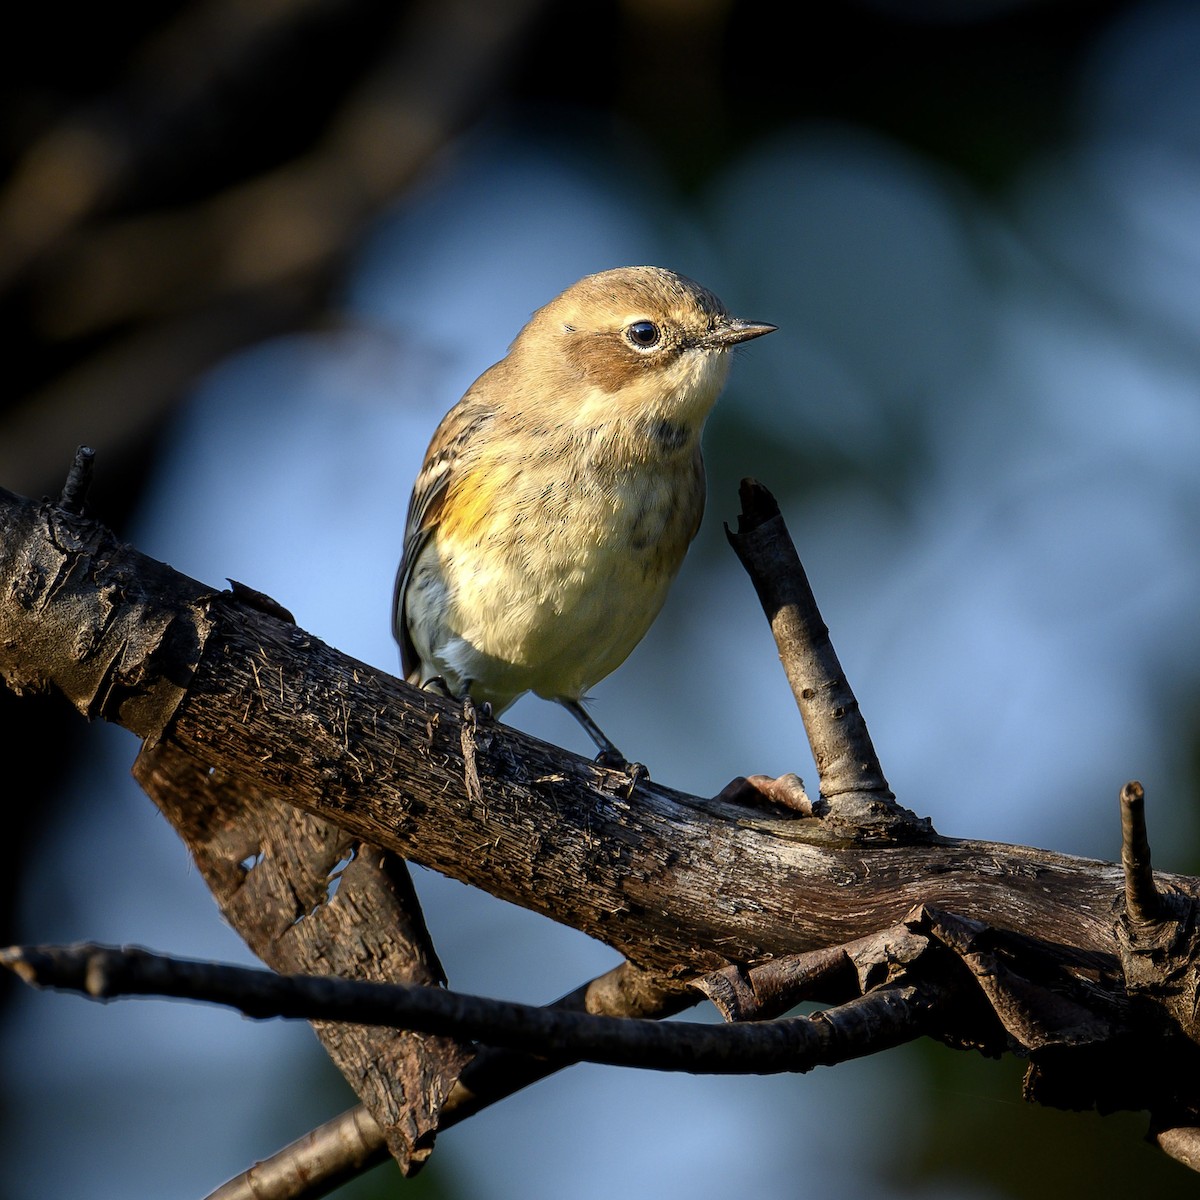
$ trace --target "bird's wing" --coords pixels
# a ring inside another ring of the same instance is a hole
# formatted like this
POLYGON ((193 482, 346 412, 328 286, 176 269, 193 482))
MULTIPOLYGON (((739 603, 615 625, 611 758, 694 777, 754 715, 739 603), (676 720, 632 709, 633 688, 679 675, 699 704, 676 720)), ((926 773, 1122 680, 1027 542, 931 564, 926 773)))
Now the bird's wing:
POLYGON ((437 526, 448 490, 469 456, 471 443, 491 422, 496 414, 494 406, 482 400, 472 389, 442 420, 432 439, 423 464, 414 484, 407 515, 403 551, 395 583, 393 603, 393 633, 400 647, 402 668, 406 679, 412 682, 421 665, 409 631, 405 610, 406 593, 415 565, 437 526))

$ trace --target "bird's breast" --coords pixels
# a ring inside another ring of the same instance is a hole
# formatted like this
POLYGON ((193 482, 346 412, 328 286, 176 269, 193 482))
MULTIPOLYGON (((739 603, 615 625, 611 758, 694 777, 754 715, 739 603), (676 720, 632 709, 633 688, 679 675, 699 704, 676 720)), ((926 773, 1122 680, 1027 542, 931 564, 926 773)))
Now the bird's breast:
POLYGON ((651 462, 581 452, 574 445, 575 470, 566 472, 553 456, 539 452, 514 471, 512 455, 504 457, 490 473, 479 468, 448 498, 436 548, 459 639, 492 664, 505 663, 515 690, 531 690, 554 697, 576 697, 619 665, 643 636, 657 614, 699 524, 704 502, 703 468, 697 448, 651 462))

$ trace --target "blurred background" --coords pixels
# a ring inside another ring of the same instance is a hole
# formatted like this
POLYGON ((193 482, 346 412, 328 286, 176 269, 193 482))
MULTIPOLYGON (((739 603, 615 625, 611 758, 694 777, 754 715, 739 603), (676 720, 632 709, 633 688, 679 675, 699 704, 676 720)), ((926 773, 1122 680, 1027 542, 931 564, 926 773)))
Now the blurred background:
MULTIPOLYGON (((1197 779, 1200 709, 1200 7, 1185 0, 871 0, 783 11, 738 0, 439 0, 170 0, 149 6, 33 6, 4 46, 0 258, 6 375, 0 402, 0 486, 33 496, 57 492, 78 442, 99 451, 90 511, 143 550, 214 586, 232 576, 279 599, 316 636, 390 671, 389 601, 410 485, 436 421, 541 304, 584 273, 633 262, 668 265, 702 280, 738 314, 781 327, 743 352, 708 431, 709 513, 663 617, 623 669, 596 689, 596 719, 662 783, 710 795, 737 773, 813 770, 759 605, 720 531, 736 517, 738 479, 754 474, 777 493, 897 796, 948 835, 1006 840, 1110 859, 1119 853, 1117 791, 1130 776, 1144 780, 1157 867, 1200 872, 1197 779)), ((1195 1177, 1142 1143, 1144 1116, 1044 1112, 1020 1101, 1020 1066, 919 1045, 808 1077, 728 1080, 575 1067, 451 1131, 413 1182, 387 1164, 338 1194, 349 1198, 683 1196, 1001 1198, 1194 1195, 1195 1177)), ((251 1024, 223 1011, 148 1001, 107 1005, 17 988, 0 983, 0 1197, 196 1197, 353 1101, 304 1025, 251 1024)), ((15 701, 0 693, 0 744, 8 780, 0 900, 3 941, 104 940, 245 962, 173 834, 128 776, 137 743, 45 699, 15 701)), ((543 1003, 614 963, 607 947, 421 870, 416 875, 453 987, 543 1003)), ((586 740, 555 706, 524 700, 505 719, 581 752, 586 740)))

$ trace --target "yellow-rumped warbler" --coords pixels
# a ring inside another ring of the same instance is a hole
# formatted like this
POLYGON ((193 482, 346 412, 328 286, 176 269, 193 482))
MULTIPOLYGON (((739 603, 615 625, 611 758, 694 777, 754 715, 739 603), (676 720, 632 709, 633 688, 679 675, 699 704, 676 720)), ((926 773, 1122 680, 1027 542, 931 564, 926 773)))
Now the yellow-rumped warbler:
POLYGON ((620 665, 649 629, 700 523, 706 493, 700 433, 728 375, 730 348, 776 328, 730 317, 716 296, 691 280, 665 269, 645 266, 616 269, 585 277, 535 313, 502 359, 483 374, 439 423, 414 486, 394 599, 394 629, 408 682, 425 685, 438 680, 452 696, 488 703, 497 715, 527 690, 562 704, 580 721, 601 751, 600 760, 617 766, 625 760, 581 706, 586 691, 620 665))

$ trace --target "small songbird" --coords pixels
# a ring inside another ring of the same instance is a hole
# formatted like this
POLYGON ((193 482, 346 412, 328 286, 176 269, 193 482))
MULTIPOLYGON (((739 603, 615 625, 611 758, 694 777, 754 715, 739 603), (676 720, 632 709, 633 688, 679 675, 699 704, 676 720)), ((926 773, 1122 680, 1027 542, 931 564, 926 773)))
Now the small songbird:
POLYGON ((626 761, 581 705, 587 690, 621 664, 652 625, 701 521, 706 492, 700 435, 728 375, 731 348, 776 328, 731 317, 716 296, 696 283, 667 269, 641 265, 586 276, 532 315, 504 358, 485 372, 440 422, 413 488, 394 597, 394 630, 409 683, 440 686, 457 699, 488 704, 497 715, 528 690, 566 706, 594 739, 604 764, 624 767, 626 761))

